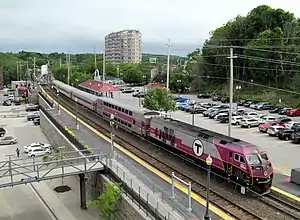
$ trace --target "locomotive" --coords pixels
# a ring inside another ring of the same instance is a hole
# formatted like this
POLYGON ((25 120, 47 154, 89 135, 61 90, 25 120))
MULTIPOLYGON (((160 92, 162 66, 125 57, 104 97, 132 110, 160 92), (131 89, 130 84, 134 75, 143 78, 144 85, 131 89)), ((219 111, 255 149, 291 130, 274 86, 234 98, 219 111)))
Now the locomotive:
POLYGON ((95 112, 108 120, 113 113, 115 122, 119 128, 136 134, 170 150, 178 154, 183 154, 204 165, 208 155, 212 156, 212 169, 226 178, 231 179, 261 194, 268 193, 272 185, 273 175, 273 168, 266 152, 257 146, 247 142, 196 126, 172 118, 160 116, 160 113, 153 111, 147 111, 133 106, 129 106, 119 102, 111 98, 101 97, 85 92, 56 80, 52 81, 52 88, 85 107, 95 112))

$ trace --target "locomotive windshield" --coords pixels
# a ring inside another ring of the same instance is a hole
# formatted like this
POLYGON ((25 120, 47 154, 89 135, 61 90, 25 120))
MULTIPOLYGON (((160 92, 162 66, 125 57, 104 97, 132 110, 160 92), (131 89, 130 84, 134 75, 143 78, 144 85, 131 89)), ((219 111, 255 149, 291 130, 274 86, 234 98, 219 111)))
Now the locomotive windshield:
POLYGON ((266 153, 264 152, 262 153, 260 154, 262 155, 260 155, 263 162, 267 162, 269 159, 266 153))
POLYGON ((259 158, 257 154, 248 154, 250 155, 246 155, 247 161, 249 164, 261 164, 261 160, 259 158))

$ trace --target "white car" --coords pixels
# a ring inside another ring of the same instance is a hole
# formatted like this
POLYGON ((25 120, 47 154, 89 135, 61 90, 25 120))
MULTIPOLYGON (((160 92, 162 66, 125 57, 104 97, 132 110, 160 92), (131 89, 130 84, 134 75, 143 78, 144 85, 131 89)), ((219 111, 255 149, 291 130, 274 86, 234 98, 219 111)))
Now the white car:
POLYGON ((276 126, 271 126, 267 131, 267 133, 271 136, 277 136, 280 129, 281 130, 285 128, 282 126, 274 125, 276 126))
POLYGON ((246 112, 245 111, 244 116, 249 117, 254 117, 258 115, 256 112, 246 112))
POLYGON ((241 125, 241 127, 247 127, 249 128, 259 126, 258 120, 253 118, 243 118, 240 123, 241 125))
POLYGON ((291 129, 292 128, 294 124, 300 124, 299 122, 290 121, 290 122, 285 123, 285 128, 291 129))
POLYGON ((263 124, 269 121, 275 121, 276 119, 276 117, 272 116, 264 116, 260 118, 259 117, 258 122, 261 124, 263 124))
POLYGON ((38 143, 32 143, 32 144, 25 146, 24 147, 24 152, 27 153, 32 149, 35 148, 40 148, 38 147, 45 148, 50 148, 51 145, 50 144, 38 143))
POLYGON ((243 119, 243 116, 232 116, 232 119, 231 124, 235 125, 239 125, 240 124, 242 119, 243 119))
POLYGON ((28 155, 29 157, 42 156, 46 154, 50 154, 51 152, 50 148, 36 147, 31 149, 30 149, 28 153, 28 155))

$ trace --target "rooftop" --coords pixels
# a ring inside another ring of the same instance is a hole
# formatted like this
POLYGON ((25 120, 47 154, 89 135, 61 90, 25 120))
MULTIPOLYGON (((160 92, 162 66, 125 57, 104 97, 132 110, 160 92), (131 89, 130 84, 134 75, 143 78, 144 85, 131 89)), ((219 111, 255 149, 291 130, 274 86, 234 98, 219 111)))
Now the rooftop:
POLYGON ((112 92, 117 91, 117 88, 112 85, 112 84, 94 80, 89 80, 85 81, 78 85, 81 87, 86 88, 93 91, 98 92, 112 92))

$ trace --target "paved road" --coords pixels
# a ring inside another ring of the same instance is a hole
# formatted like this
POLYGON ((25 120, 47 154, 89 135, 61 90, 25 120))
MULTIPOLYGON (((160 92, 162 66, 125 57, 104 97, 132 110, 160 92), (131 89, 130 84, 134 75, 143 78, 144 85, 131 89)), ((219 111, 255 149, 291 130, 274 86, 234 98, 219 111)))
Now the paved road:
POLYGON ((21 186, 16 186, 12 188, 6 188, 0 190, 0 220, 31 220, 35 219, 46 220, 51 220, 53 219, 46 209, 42 203, 30 187, 29 185, 23 185, 21 186))
MULTIPOLYGON (((285 141, 281 141, 276 138, 269 137, 267 134, 260 133, 257 128, 244 129, 239 127, 232 127, 232 136, 246 141, 254 144, 258 146, 267 151, 274 165, 278 171, 282 173, 289 174, 291 168, 295 168, 300 166, 298 155, 300 155, 300 145, 296 145, 285 141)), ((201 115, 195 115, 195 124, 201 127, 221 133, 228 135, 228 125, 221 124, 213 120, 205 118, 201 115)), ((132 97, 132 94, 121 94, 120 97, 116 97, 115 99, 128 105, 138 106, 138 98, 132 97)), ((171 113, 172 117, 190 123, 192 122, 192 115, 188 113, 180 111, 175 112, 171 113)), ((212 102, 211 100, 205 99, 199 99, 194 95, 188 95, 186 96, 201 102, 212 102)), ((262 114, 267 113, 268 115, 268 111, 257 111, 262 114)), ((292 118, 296 121, 300 121, 300 118, 292 118)), ((248 111, 255 111, 251 109, 242 108, 248 111)))

